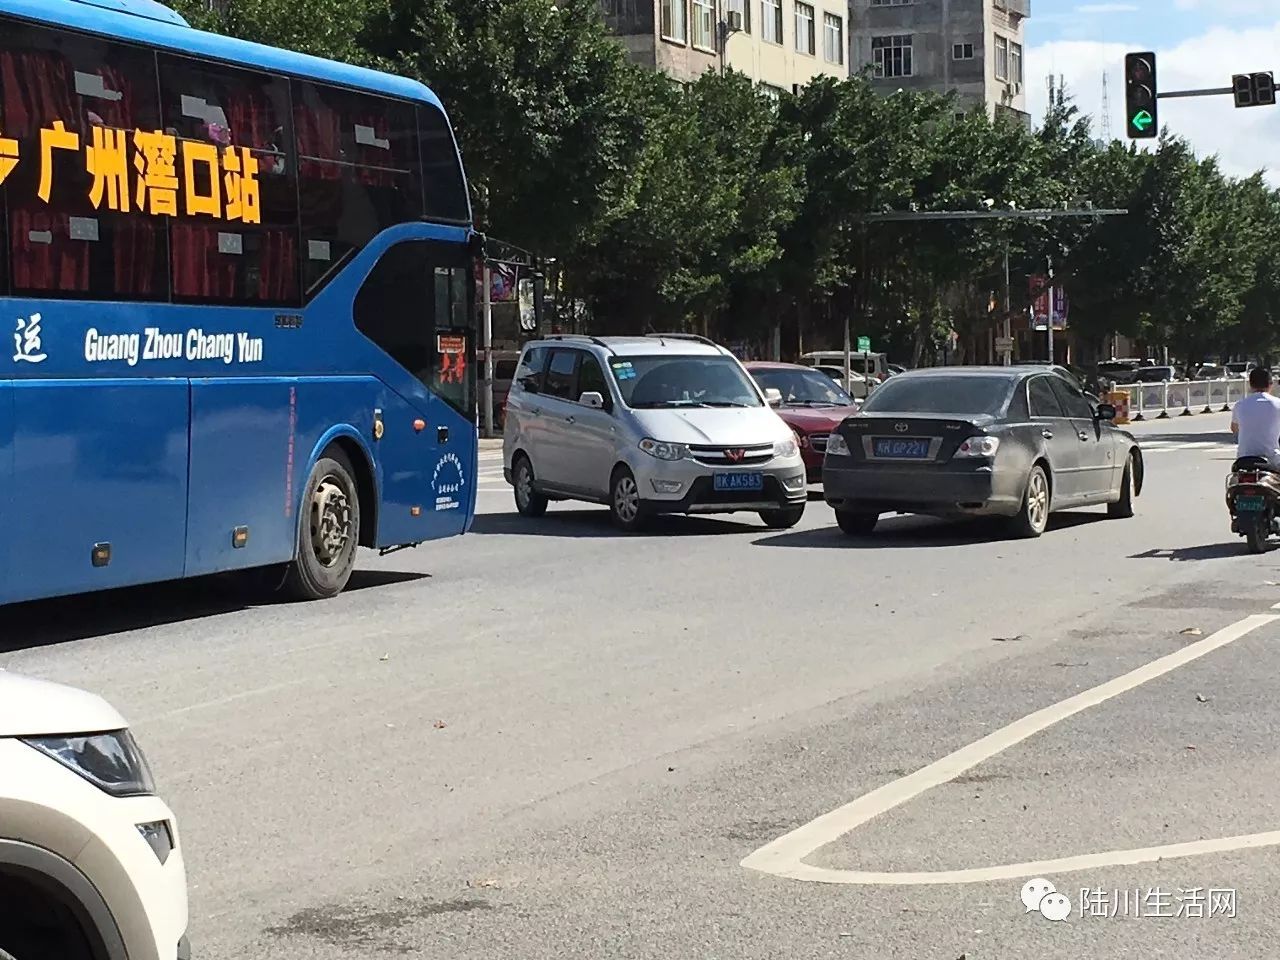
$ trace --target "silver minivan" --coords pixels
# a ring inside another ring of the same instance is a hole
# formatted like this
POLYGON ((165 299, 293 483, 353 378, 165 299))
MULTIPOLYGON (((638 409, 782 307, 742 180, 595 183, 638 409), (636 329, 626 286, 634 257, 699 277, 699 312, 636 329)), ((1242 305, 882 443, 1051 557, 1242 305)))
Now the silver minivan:
POLYGON ((660 513, 696 514, 754 512, 772 529, 790 528, 801 520, 807 501, 806 473, 795 435, 771 406, 781 397, 765 395, 731 352, 705 338, 684 334, 655 334, 644 337, 553 336, 529 343, 524 348, 508 397, 504 435, 504 476, 513 487, 517 510, 526 517, 542 516, 550 500, 576 500, 609 505, 615 523, 626 531, 640 530, 649 516, 660 513))

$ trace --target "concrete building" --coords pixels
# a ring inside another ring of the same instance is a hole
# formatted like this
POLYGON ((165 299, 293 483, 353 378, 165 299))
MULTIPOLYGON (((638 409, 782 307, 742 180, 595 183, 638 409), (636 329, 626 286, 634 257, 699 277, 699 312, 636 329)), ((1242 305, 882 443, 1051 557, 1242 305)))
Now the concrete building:
POLYGON ((869 69, 876 85, 887 93, 897 89, 956 91, 968 107, 984 104, 991 113, 1011 113, 1028 124, 1024 23, 1030 16, 1030 0, 850 0, 851 73, 869 69))
POLYGON ((847 0, 601 0, 606 23, 626 47, 632 61, 686 82, 706 71, 727 68, 742 72, 771 92, 793 91, 819 75, 848 76, 848 17, 847 0))

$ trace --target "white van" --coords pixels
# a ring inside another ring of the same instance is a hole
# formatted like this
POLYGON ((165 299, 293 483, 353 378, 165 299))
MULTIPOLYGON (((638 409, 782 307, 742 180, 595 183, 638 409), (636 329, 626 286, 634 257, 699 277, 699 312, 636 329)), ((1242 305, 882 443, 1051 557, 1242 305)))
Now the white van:
POLYGON ((652 513, 756 513, 772 529, 790 528, 801 520, 807 501, 806 471, 795 435, 771 406, 782 401, 777 390, 764 392, 731 352, 702 337, 684 334, 655 334, 645 337, 552 336, 527 344, 508 397, 504 439, 504 475, 514 488, 516 507, 524 516, 542 516, 550 500, 578 500, 609 505, 615 524, 627 531, 638 530, 652 513))
MULTIPOLYGON (((849 384, 842 384, 850 394, 864 400, 875 385, 885 381, 890 374, 886 355, 882 353, 861 353, 853 352, 849 354, 851 375, 849 384)), ((843 380, 844 374, 845 352, 840 351, 817 351, 804 354, 799 361, 804 365, 839 370, 836 380, 843 380)))

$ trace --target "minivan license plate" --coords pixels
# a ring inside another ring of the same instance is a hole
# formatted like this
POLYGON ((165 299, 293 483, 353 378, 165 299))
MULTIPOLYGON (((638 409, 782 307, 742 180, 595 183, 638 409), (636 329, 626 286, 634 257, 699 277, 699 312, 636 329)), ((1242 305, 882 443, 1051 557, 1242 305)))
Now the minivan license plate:
POLYGON ((1257 496, 1245 496, 1236 498, 1236 508, 1238 512, 1262 512, 1265 507, 1265 501, 1263 497, 1257 496))
POLYGON ((713 487, 716 492, 733 491, 763 491, 763 473, 716 473, 713 477, 713 487))

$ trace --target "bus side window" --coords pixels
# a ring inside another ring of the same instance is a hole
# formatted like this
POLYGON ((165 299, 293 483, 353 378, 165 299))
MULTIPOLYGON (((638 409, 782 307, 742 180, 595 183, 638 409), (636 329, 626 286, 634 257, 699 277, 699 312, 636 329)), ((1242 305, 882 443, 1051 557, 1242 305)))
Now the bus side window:
POLYGON ((228 187, 244 181, 210 182, 208 167, 197 164, 195 189, 201 196, 220 195, 223 216, 182 216, 171 221, 173 294, 176 301, 246 305, 301 305, 297 186, 295 180, 288 80, 266 74, 216 65, 161 53, 159 63, 164 127, 178 134, 179 144, 210 143, 224 151, 231 147, 238 160, 245 150, 257 164, 258 197, 255 212, 240 209, 243 196, 229 196, 228 187))
POLYGON ((433 312, 434 301, 423 288, 434 274, 429 243, 411 241, 394 245, 385 251, 357 294, 353 307, 355 326, 367 337, 426 387, 432 385, 435 325, 427 314, 433 312))
POLYGON ((303 263, 307 299, 313 298, 347 258, 364 247, 376 234, 396 224, 421 220, 423 207, 415 112, 411 104, 333 88, 318 83, 294 81, 295 122, 299 163, 303 263))
POLYGON ((159 128, 154 55, 145 50, 92 37, 5 20, 0 20, 0 122, 4 137, 17 141, 21 161, 5 180, 12 293, 19 295, 61 296, 93 299, 168 300, 167 237, 165 220, 139 211, 129 175, 133 130, 159 128), (42 163, 42 130, 50 142, 48 167, 42 163))

